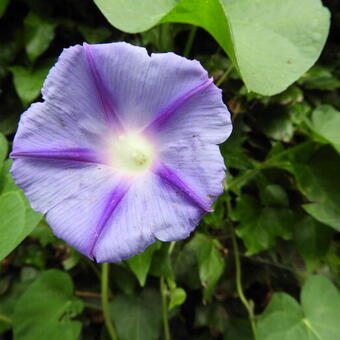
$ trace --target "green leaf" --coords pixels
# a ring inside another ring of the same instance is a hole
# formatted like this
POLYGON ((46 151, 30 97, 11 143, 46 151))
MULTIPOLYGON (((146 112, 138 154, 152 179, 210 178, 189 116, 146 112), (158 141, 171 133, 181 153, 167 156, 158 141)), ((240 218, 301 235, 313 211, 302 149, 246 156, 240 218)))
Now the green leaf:
POLYGON ((182 288, 175 288, 175 289, 170 291, 170 295, 169 310, 181 305, 185 302, 186 298, 186 293, 184 289, 182 288))
POLYGON ((116 295, 111 305, 111 315, 116 327, 118 335, 120 340, 155 340, 159 339, 162 321, 161 298, 158 292, 145 288, 139 296, 116 295))
POLYGON ((158 277, 162 277, 172 279, 174 276, 172 266, 170 250, 170 247, 172 247, 172 243, 167 242, 169 243, 160 243, 161 245, 160 249, 156 250, 154 255, 152 259, 152 262, 150 270, 150 274, 151 274, 158 277))
POLYGON ((27 16, 24 21, 25 29, 25 35, 26 51, 28 56, 31 61, 33 61, 43 53, 49 46, 51 42, 54 38, 54 32, 56 23, 44 18, 38 16, 35 12, 30 12, 27 16))
POLYGON ((168 283, 170 299, 168 309, 171 310, 176 307, 181 305, 185 302, 186 298, 186 293, 184 289, 179 287, 177 287, 177 285, 175 281, 171 279, 168 279, 167 282, 168 283))
POLYGON ((340 167, 340 156, 332 148, 325 146, 312 156, 310 159, 303 163, 293 163, 291 169, 295 176, 299 188, 311 203, 305 204, 303 207, 307 212, 320 222, 328 225, 339 231, 340 231, 340 204, 340 183, 339 179, 340 167))
POLYGON ((0 295, 0 333, 12 327, 12 318, 16 304, 19 298, 27 288, 31 281, 36 278, 37 271, 32 271, 30 276, 23 274, 26 269, 22 268, 20 278, 16 276, 7 277, 1 274, 1 280, 7 279, 11 278, 10 283, 5 293, 0 295))
POLYGON ((285 142, 289 142, 292 138, 294 133, 294 129, 292 121, 289 114, 284 110, 280 109, 278 110, 272 107, 271 107, 269 112, 261 117, 260 116, 259 122, 261 129, 266 136, 273 139, 285 142))
POLYGON ((308 215, 303 215, 298 221, 294 230, 294 241, 296 245, 297 249, 304 259, 310 271, 314 269, 316 265, 319 265, 321 258, 326 254, 330 247, 332 237, 334 233, 332 229, 316 220, 308 215))
POLYGON ((288 0, 284 1, 276 0, 221 0, 229 23, 232 34, 233 48, 239 70, 248 90, 267 95, 272 95, 282 91, 295 81, 314 64, 319 56, 327 38, 330 20, 328 11, 319 0, 288 0))
POLYGON ((289 204, 289 200, 288 196, 286 192, 281 186, 274 184, 270 184, 261 189, 260 195, 261 193, 261 201, 266 205, 272 205, 276 206, 287 207, 288 209, 289 204))
POLYGON ((146 280, 151 264, 153 255, 155 251, 161 247, 160 243, 157 242, 147 248, 144 252, 140 254, 128 259, 127 261, 128 265, 132 271, 133 271, 142 287, 145 285, 146 280))
POLYGON ((134 275, 127 267, 122 264, 114 264, 116 265, 112 265, 111 269, 110 269, 112 281, 114 281, 114 282, 121 291, 128 295, 132 295, 134 292, 136 284, 136 280, 134 275))
POLYGON ((73 295, 73 283, 69 275, 57 270, 50 270, 43 273, 37 280, 33 282, 19 299, 17 303, 13 317, 13 322, 14 340, 29 340, 43 339, 56 340, 75 340, 79 337, 81 329, 81 322, 71 320, 83 311, 83 302, 73 295))
POLYGON ((183 0, 178 2, 174 0, 148 0, 139 3, 131 0, 94 0, 97 5, 112 25, 126 32, 134 33, 147 30, 157 23, 172 22, 186 23, 202 27, 213 36, 229 56, 240 73, 249 91, 253 91, 261 94, 272 95, 281 92, 296 80, 313 65, 319 56, 326 40, 328 33, 330 20, 328 10, 324 8, 319 0, 300 0, 298 3, 294 0, 281 1, 277 0, 183 0))
POLYGON ((274 246, 277 237, 281 237, 287 240, 291 238, 292 236, 291 228, 294 221, 294 213, 289 209, 284 207, 270 206, 262 206, 255 197, 248 195, 244 195, 238 198, 236 207, 232 216, 234 220, 239 221, 239 225, 236 230, 238 236, 241 237, 247 249, 246 255, 251 255, 268 249, 274 246))
POLYGON ((332 283, 323 276, 316 275, 308 278, 302 289, 301 296, 301 306, 297 303, 295 299, 284 293, 275 293, 262 316, 260 316, 258 323, 258 340, 284 340, 289 338, 289 340, 332 340, 340 338, 340 331, 338 317, 340 313, 340 294, 332 283))
POLYGON ((312 127, 316 134, 322 137, 326 143, 330 143, 340 154, 340 112, 335 109, 331 106, 327 105, 322 105, 313 111, 312 116, 312 127))
POLYGON ((187 246, 195 251, 196 256, 198 263, 200 280, 204 288, 204 292, 203 297, 204 301, 210 300, 213 294, 218 281, 224 272, 224 268, 225 264, 221 254, 222 247, 220 243, 216 240, 206 235, 200 233, 196 233, 193 239, 189 242, 187 246))
POLYGON ((0 233, 1 237, 0 242, 0 260, 7 256, 18 244, 18 240, 24 231, 25 227, 25 206, 20 194, 16 192, 11 192, 0 196, 0 214, 1 218, 0 227, 0 233))
POLYGON ((43 82, 47 75, 50 67, 50 65, 46 65, 33 70, 25 68, 22 66, 13 66, 9 68, 12 73, 14 77, 14 82, 15 88, 24 106, 26 106, 34 100, 40 94, 40 90, 43 84, 43 82))
POLYGON ((174 276, 176 279, 176 281, 185 284, 185 286, 193 290, 197 290, 201 288, 201 284, 197 262, 196 255, 196 251, 190 247, 190 242, 183 247, 183 248, 176 251, 173 256, 174 256, 173 266, 174 276))
MULTIPOLYGON (((21 190, 16 186, 9 171, 12 161, 7 158, 1 170, 1 176, 0 181, 1 185, 1 190, 0 203, 3 198, 6 200, 10 200, 7 196, 15 197, 16 207, 12 209, 15 210, 14 215, 21 213, 24 215, 23 224, 15 223, 7 227, 3 224, 4 230, 9 228, 7 241, 2 241, 5 237, 6 233, 0 240, 1 245, 0 250, 0 260, 4 258, 30 234, 42 218, 42 215, 32 210, 28 201, 21 190)), ((6 216, 10 211, 5 202, 5 206, 3 215, 6 216)), ((0 209, 0 211, 0 217, 2 214, 0 209)))
POLYGON ((171 10, 178 0, 145 0, 141 1, 129 0, 94 0, 95 3, 110 23, 117 28, 128 33, 135 33, 145 31, 158 23, 165 14, 171 10))
POLYGON ((299 81, 299 83, 303 84, 304 88, 314 90, 314 89, 319 90, 333 90, 340 87, 340 80, 335 77, 335 73, 330 70, 319 65, 316 65, 308 71, 299 81))
POLYGON ((246 319, 228 318, 228 323, 226 327, 226 331, 223 340, 253 340, 254 338, 251 329, 249 325, 249 320, 246 319))

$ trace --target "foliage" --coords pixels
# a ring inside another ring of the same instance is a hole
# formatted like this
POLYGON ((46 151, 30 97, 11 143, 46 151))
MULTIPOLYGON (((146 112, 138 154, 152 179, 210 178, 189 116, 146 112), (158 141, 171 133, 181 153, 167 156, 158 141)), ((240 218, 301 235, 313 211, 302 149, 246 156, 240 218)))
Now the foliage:
POLYGON ((339 32, 340 1, 302 0, 298 1, 262 0, 119 0, 69 1, 14 0, 0 2, 0 223, 0 337, 4 339, 109 339, 112 335, 103 316, 110 312, 119 339, 162 339, 168 324, 173 339, 198 339, 251 340, 257 332, 257 340, 311 339, 334 340, 340 338, 339 313, 340 260, 339 245, 340 217, 340 100, 340 51, 339 32), (38 100, 43 80, 63 48, 81 42, 97 43, 124 40, 147 47, 149 52, 172 51, 200 61, 223 91, 223 98, 232 113, 234 128, 232 137, 220 147, 228 168, 224 194, 215 203, 214 212, 206 215, 190 239, 169 244, 157 242, 141 254, 124 262, 110 265, 109 308, 101 300, 103 287, 107 282, 101 274, 101 266, 90 261, 53 236, 42 216, 32 211, 21 190, 16 187, 9 172, 11 163, 8 154, 20 114, 34 101, 38 100), (330 35, 324 48, 330 26, 330 35))

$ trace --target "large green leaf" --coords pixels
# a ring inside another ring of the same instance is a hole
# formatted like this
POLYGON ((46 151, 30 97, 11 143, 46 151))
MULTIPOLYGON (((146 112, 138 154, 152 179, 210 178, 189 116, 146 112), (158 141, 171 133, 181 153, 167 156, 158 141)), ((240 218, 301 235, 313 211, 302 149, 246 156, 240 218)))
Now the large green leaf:
POLYGON ((193 239, 189 242, 187 246, 195 251, 199 269, 199 274, 201 282, 204 287, 204 293, 203 297, 205 301, 210 300, 213 294, 218 281, 223 273, 225 264, 223 259, 221 255, 221 251, 222 247, 218 240, 211 238, 210 236, 199 233, 196 233, 193 239))
POLYGON ((115 297, 111 305, 111 314, 117 330, 120 340, 155 340, 159 338, 162 323, 161 312, 161 300, 160 295, 156 292, 145 288, 139 296, 133 296, 119 295, 115 297))
POLYGON ((292 163, 292 170, 296 178, 299 188, 306 196, 310 202, 310 203, 304 205, 304 209, 317 220, 332 227, 340 232, 340 183, 339 179, 340 167, 340 156, 331 148, 327 146, 321 149, 312 157, 307 162, 301 163, 292 163))
POLYGON ((340 329, 338 320, 340 313, 340 295, 336 288, 329 280, 322 276, 311 276, 306 282, 302 289, 301 298, 301 306, 290 296, 284 293, 275 293, 262 316, 260 316, 258 324, 258 340, 330 340, 340 339, 340 329))
POLYGON ((0 225, 0 261, 11 252, 18 244, 18 240, 24 231, 25 227, 25 207, 23 199, 21 197, 20 193, 16 192, 10 192, 0 196, 0 214, 1 218, 0 225))
POLYGON ((93 0, 109 22, 114 26, 123 31, 131 33, 135 33, 144 31, 150 28, 159 22, 159 21, 165 14, 171 10, 178 0, 145 0, 141 1, 129 0, 93 0))
POLYGON ((281 92, 297 79, 313 65, 319 56, 326 40, 329 28, 329 12, 324 8, 319 0, 302 0, 298 2, 291 0, 284 1, 278 0, 223 0, 219 2, 215 0, 207 1, 183 0, 161 21, 184 22, 199 26, 207 30, 217 41, 229 56, 238 70, 249 91, 267 95, 271 95, 281 92))
POLYGON ((112 24, 118 28, 127 32, 141 32, 158 23, 171 22, 188 23, 202 27, 212 35, 229 56, 243 78, 248 90, 267 95, 271 95, 281 92, 297 79, 313 65, 319 56, 326 40, 329 28, 329 12, 322 5, 320 0, 284 0, 181 0, 176 4, 176 0, 158 1, 149 0, 144 2, 95 0, 97 5, 112 24))
POLYGON ((81 323, 71 319, 82 312, 83 306, 82 301, 74 297, 73 292, 73 283, 69 275, 57 270, 50 270, 43 273, 37 280, 33 282, 19 299, 17 303, 13 317, 14 340, 34 340, 38 339, 61 340, 74 340, 78 338, 81 330, 81 323))
POLYGON ((225 0, 221 0, 223 7, 228 18, 232 34, 234 52, 241 75, 248 89, 255 92, 267 95, 271 95, 281 92, 297 79, 313 65, 319 56, 327 38, 329 27, 329 11, 323 7, 320 0, 225 0))
POLYGON ((335 109, 331 106, 327 105, 322 105, 315 110, 312 115, 312 127, 316 134, 323 138, 325 142, 330 143, 340 154, 340 112, 335 109))

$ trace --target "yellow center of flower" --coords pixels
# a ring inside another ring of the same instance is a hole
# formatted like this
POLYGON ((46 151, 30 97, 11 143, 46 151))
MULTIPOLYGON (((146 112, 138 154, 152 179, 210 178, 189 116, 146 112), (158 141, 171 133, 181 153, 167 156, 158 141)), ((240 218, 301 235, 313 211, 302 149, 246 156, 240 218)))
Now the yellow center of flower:
POLYGON ((112 165, 118 170, 127 173, 132 174, 136 174, 144 172, 149 169, 152 163, 154 152, 153 148, 149 141, 144 137, 140 135, 136 134, 126 134, 124 135, 120 135, 112 144, 111 150, 112 158, 112 165))

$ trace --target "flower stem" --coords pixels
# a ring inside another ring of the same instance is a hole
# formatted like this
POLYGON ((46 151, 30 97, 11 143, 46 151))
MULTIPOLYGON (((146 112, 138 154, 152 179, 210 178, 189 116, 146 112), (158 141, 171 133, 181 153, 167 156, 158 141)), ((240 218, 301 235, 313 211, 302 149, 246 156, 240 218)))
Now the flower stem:
POLYGON ((185 57, 189 57, 193 43, 197 30, 197 26, 192 26, 192 27, 189 34, 186 44, 185 49, 183 54, 185 57))
POLYGON ((101 288, 102 292, 101 293, 102 309, 106 327, 111 339, 112 340, 117 340, 118 338, 111 319, 110 315, 109 306, 108 296, 109 276, 109 263, 103 263, 102 265, 101 278, 101 288))
POLYGON ((255 318, 253 308, 253 304, 252 302, 247 300, 244 294, 242 284, 241 269, 240 256, 237 242, 235 234, 233 229, 231 236, 233 247, 235 260, 236 276, 236 287, 238 295, 241 301, 246 309, 248 313, 252 331, 253 333, 254 339, 256 339, 256 329, 255 318))
MULTIPOLYGON (((231 226, 232 230, 231 231, 231 235, 234 257, 235 261, 236 279, 236 287, 238 295, 242 303, 246 309, 248 313, 250 323, 254 339, 256 340, 256 327, 254 311, 254 306, 252 301, 248 301, 244 293, 242 285, 242 277, 241 266, 240 255, 237 241, 234 229, 232 224, 231 226)), ((232 207, 231 206, 230 197, 229 194, 226 201, 228 214, 231 214, 232 207)))
POLYGON ((164 336, 164 340, 171 340, 171 338, 169 326, 168 314, 167 295, 167 290, 164 277, 161 277, 160 280, 160 289, 162 300, 162 316, 163 320, 164 336))
POLYGON ((217 86, 219 87, 226 79, 233 69, 233 67, 234 67, 232 63, 230 65, 220 78, 217 80, 216 85, 217 86))

